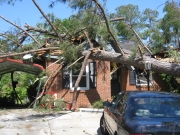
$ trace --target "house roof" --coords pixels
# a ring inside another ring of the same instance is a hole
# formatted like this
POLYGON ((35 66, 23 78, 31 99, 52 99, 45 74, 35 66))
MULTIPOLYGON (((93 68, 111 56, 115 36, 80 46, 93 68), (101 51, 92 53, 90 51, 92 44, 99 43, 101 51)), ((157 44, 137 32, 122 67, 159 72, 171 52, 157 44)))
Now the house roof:
POLYGON ((34 74, 37 75, 43 71, 44 69, 41 65, 32 63, 28 63, 20 60, 16 60, 8 58, 3 58, 5 59, 0 59, 0 75, 1 75, 12 72, 16 71, 20 71, 25 72, 30 74, 34 74))
POLYGON ((129 40, 127 41, 120 42, 120 45, 123 49, 131 51, 133 47, 136 48, 138 47, 135 41, 129 40))

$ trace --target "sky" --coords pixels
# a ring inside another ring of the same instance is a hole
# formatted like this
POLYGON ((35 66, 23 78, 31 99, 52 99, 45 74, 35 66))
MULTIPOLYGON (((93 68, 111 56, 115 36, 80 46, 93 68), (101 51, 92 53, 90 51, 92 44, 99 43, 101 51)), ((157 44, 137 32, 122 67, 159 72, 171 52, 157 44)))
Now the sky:
MULTIPOLYGON (((6 4, 4 4, 0 5, 0 15, 4 17, 14 23, 16 22, 17 23, 23 28, 24 24, 26 23, 32 26, 36 26, 37 23, 43 21, 39 18, 42 16, 39 11, 31 0, 22 0, 22 2, 18 1, 16 2, 14 6, 6 4)), ((159 18, 162 18, 164 14, 163 12, 164 4, 167 0, 107 0, 107 8, 109 13, 113 13, 117 7, 124 5, 132 4, 134 5, 138 5, 140 11, 142 11, 146 9, 146 8, 150 8, 150 9, 159 11, 159 18)), ((54 6, 54 8, 49 8, 48 5, 50 4, 50 0, 36 0, 36 1, 44 12, 46 14, 50 13, 54 13, 56 17, 60 18, 61 19, 68 18, 70 15, 75 14, 75 11, 74 11, 68 7, 69 6, 62 3, 59 3, 54 6)), ((14 27, 2 19, 0 17, 0 33, 3 33, 12 27, 14 27)))

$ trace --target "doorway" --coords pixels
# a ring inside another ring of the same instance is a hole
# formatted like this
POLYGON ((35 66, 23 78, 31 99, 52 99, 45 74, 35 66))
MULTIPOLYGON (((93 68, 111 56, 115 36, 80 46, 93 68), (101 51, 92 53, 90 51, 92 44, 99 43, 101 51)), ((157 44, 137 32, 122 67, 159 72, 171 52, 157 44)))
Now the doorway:
POLYGON ((111 96, 116 96, 120 91, 121 93, 121 84, 120 81, 121 83, 120 75, 121 71, 119 67, 111 76, 111 96))

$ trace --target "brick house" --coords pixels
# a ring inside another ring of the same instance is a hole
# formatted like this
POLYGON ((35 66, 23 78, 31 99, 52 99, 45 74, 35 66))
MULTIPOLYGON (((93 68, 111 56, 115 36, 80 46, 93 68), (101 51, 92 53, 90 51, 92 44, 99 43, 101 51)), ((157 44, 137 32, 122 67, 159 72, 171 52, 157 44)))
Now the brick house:
MULTIPOLYGON (((92 103, 100 99, 106 100, 109 99, 121 91, 134 90, 147 90, 147 76, 144 76, 143 73, 144 71, 140 69, 136 70, 140 74, 138 79, 139 81, 137 84, 137 80, 136 76, 137 72, 134 72, 133 67, 129 67, 125 65, 118 64, 118 69, 116 63, 105 61, 95 61, 89 60, 79 86, 78 89, 78 96, 76 106, 76 108, 87 108, 91 107, 92 103), (113 69, 116 68, 116 70, 113 69)), ((46 59, 46 65, 48 71, 52 73, 54 71, 54 75, 50 81, 49 79, 49 85, 46 87, 49 87, 49 91, 51 91, 57 93, 57 98, 62 99, 63 97, 64 101, 71 103, 72 99, 73 93, 73 88, 78 75, 72 71, 68 72, 65 71, 56 73, 55 71, 59 71, 62 67, 57 63, 56 64, 57 59, 53 58, 49 59, 46 59)), ((165 86, 162 80, 158 74, 151 74, 150 81, 151 79, 150 88, 152 90, 159 90, 163 89, 164 91, 165 86)), ((123 44, 126 46, 127 42, 123 44)), ((132 44, 132 42, 129 43, 132 44)))

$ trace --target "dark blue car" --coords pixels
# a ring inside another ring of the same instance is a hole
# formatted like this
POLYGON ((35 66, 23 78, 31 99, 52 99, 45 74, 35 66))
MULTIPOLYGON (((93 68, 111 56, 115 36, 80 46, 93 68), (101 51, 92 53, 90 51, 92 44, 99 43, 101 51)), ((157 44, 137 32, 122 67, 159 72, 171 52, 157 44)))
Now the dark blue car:
POLYGON ((111 135, 180 135, 180 95, 178 94, 174 94, 166 92, 150 91, 124 91, 120 93, 112 100, 111 104, 110 102, 104 102, 104 111, 102 116, 100 120, 100 127, 103 134, 106 135, 110 134, 111 135))

